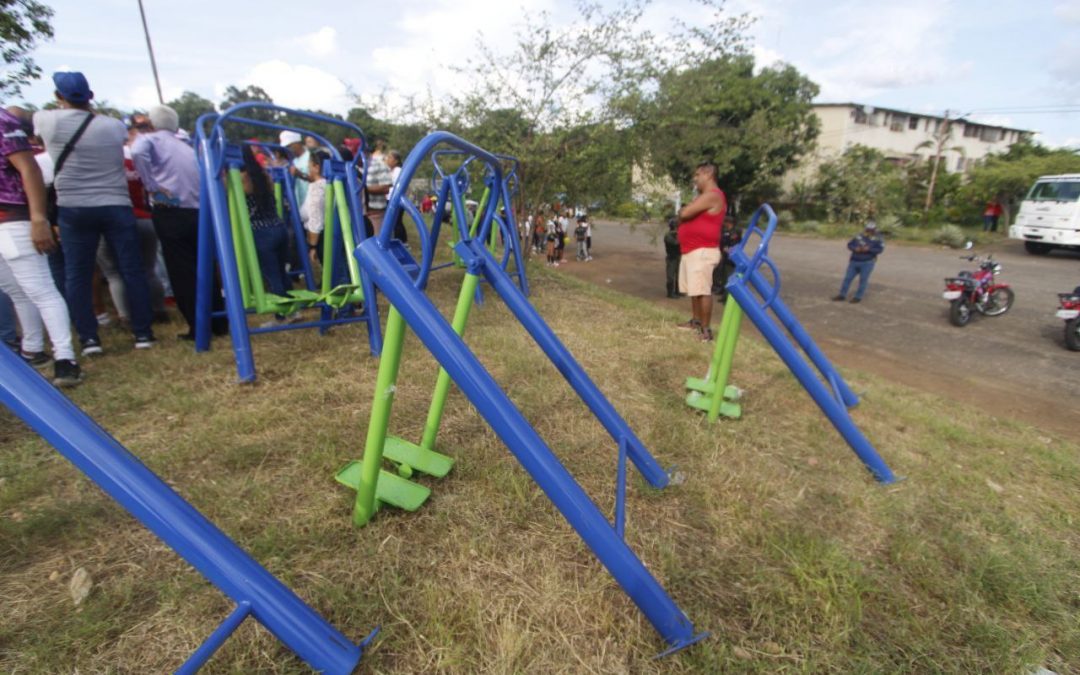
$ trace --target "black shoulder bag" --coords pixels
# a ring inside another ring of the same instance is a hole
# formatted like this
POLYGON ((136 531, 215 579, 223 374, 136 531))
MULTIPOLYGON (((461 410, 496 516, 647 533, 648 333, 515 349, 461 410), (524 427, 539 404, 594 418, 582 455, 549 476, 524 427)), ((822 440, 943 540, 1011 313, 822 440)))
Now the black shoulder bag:
POLYGON ((94 113, 88 112, 86 117, 74 134, 64 147, 56 161, 54 168, 53 180, 47 191, 47 218, 50 225, 54 226, 58 225, 58 210, 56 185, 59 174, 63 166, 74 147, 94 118, 94 113))

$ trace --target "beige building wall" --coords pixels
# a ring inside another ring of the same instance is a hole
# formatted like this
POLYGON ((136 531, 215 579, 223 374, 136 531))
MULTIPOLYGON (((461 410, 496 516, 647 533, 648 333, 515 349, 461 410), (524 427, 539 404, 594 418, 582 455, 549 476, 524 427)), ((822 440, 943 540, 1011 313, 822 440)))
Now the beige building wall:
MULTIPOLYGON (((838 156, 852 146, 863 145, 883 152, 888 158, 901 163, 929 159, 934 156, 935 146, 919 148, 922 143, 935 144, 945 118, 889 109, 878 109, 857 104, 822 104, 813 106, 820 123, 820 133, 816 150, 801 161, 799 166, 788 172, 782 181, 787 193, 796 182, 811 180, 821 162, 838 156)), ((942 167, 950 173, 968 170, 989 154, 1003 152, 1030 132, 1020 130, 952 120, 952 137, 943 144, 942 167)))

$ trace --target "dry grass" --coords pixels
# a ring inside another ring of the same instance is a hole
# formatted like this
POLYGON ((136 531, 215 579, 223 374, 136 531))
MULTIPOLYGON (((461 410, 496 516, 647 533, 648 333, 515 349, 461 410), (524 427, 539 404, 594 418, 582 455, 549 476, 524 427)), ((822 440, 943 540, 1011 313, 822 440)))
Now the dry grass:
MULTIPOLYGON (((676 464, 690 476, 685 485, 658 492, 631 477, 627 539, 697 626, 715 634, 709 641, 661 662, 651 659, 663 646, 652 629, 461 395, 451 394, 439 447, 459 460, 450 477, 431 483, 434 497, 417 515, 385 510, 364 530, 349 526, 350 493, 332 481, 333 471, 360 453, 376 371, 361 328, 339 329, 323 339, 310 332, 255 337, 259 384, 237 387, 227 343, 202 356, 168 340, 153 353, 132 353, 121 334, 107 337, 108 355, 86 364, 89 380, 73 397, 120 440, 335 625, 357 640, 379 624, 384 632, 361 665, 364 672, 532 673, 865 672, 1020 672, 1040 664, 1062 673, 1080 670, 1080 539, 1077 444, 854 372, 850 380, 865 399, 854 415, 905 482, 886 488, 876 485, 775 357, 751 340, 740 345, 733 379, 747 391, 744 420, 711 426, 682 403, 682 381, 705 370, 709 350, 672 327, 672 318, 650 305, 541 270, 534 277, 534 302, 664 466, 676 464)), ((225 598, 35 436, 9 418, 0 434, 0 671, 156 673, 175 668, 230 609, 225 598), (79 566, 91 572, 96 586, 80 608, 73 608, 66 582, 79 566)), ((504 308, 491 301, 474 311, 467 340, 603 510, 612 510, 615 446, 504 308)), ((407 340, 392 426, 396 435, 419 439, 437 366, 412 335, 407 340)), ((251 621, 214 657, 212 672, 305 672, 304 665, 251 621)), ((438 272, 430 294, 449 314, 461 272, 438 272)))

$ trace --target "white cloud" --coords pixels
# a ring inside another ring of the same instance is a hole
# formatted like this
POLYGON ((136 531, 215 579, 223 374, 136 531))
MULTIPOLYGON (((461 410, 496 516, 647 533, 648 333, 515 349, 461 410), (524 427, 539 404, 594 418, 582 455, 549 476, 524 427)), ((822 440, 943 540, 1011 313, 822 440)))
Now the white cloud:
POLYGON ((295 43, 301 45, 309 55, 319 58, 324 58, 331 55, 337 51, 337 30, 329 26, 323 26, 316 31, 296 38, 295 43))
POLYGON ((1066 2, 1057 2, 1054 8, 1054 15, 1066 21, 1071 22, 1080 23, 1080 4, 1073 0, 1066 2))
POLYGON ((814 55, 817 68, 809 68, 810 74, 822 84, 822 98, 833 100, 862 99, 886 90, 932 84, 961 75, 971 69, 970 64, 950 62, 946 56, 951 17, 949 3, 930 0, 913 0, 902 4, 884 7, 876 3, 839 5, 829 11, 841 32, 822 40, 814 55))
POLYGON ((464 66, 468 56, 474 54, 480 26, 476 18, 482 16, 483 40, 485 45, 498 53, 513 46, 516 31, 522 24, 523 14, 553 9, 553 0, 521 0, 517 2, 491 3, 487 0, 434 0, 423 10, 407 9, 389 32, 394 36, 394 45, 375 48, 371 53, 372 70, 394 90, 405 93, 421 93, 429 87, 436 93, 456 92, 468 85, 468 78, 453 71, 453 66, 464 66))
MULTIPOLYGON (((128 91, 127 95, 113 102, 122 108, 145 111, 158 103, 157 91, 152 81, 143 84, 137 85, 128 91)), ((163 97, 166 102, 179 98, 183 92, 183 88, 172 84, 168 81, 162 81, 162 88, 163 97)))
MULTIPOLYGON (((343 114, 352 106, 353 100, 349 97, 346 85, 336 76, 328 72, 312 66, 299 64, 292 64, 279 59, 257 63, 239 82, 258 86, 265 90, 276 103, 287 107, 316 109, 343 114)), ((217 91, 219 99, 225 87, 220 87, 221 91, 217 91)))

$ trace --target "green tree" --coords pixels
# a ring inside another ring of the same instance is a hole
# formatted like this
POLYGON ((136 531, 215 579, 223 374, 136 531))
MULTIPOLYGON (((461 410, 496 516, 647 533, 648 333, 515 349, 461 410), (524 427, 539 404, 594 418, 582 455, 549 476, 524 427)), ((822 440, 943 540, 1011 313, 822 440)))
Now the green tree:
POLYGON ((4 67, 0 75, 0 100, 5 100, 19 95, 26 84, 40 77, 41 70, 30 54, 39 41, 51 39, 54 34, 50 20, 53 15, 53 9, 35 0, 0 0, 0 54, 3 58, 4 67))
POLYGON ((861 145, 855 145, 844 152, 841 156, 824 162, 818 166, 813 185, 815 199, 824 206, 828 219, 844 222, 859 222, 899 212, 902 208, 904 190, 902 173, 899 167, 888 161, 880 151, 861 145))
POLYGON ((1028 140, 1014 144, 1007 152, 989 156, 972 170, 968 182, 957 192, 957 215, 965 222, 975 223, 980 221, 984 206, 992 197, 999 196, 1004 204, 1010 205, 1015 209, 1039 176, 1069 173, 1080 173, 1080 152, 1068 149, 1051 149, 1028 140))
POLYGON ((197 119, 203 114, 216 111, 213 102, 192 91, 184 91, 178 98, 167 103, 178 113, 179 121, 179 126, 183 129, 194 132, 197 119))
POLYGON ((698 162, 709 159, 718 165, 721 185, 733 201, 743 198, 754 203, 775 191, 778 178, 815 146, 819 126, 810 103, 819 91, 818 86, 789 65, 766 67, 755 73, 754 59, 751 55, 739 54, 709 60, 691 68, 670 70, 661 75, 655 95, 644 103, 637 131, 644 139, 653 165, 664 171, 677 184, 686 184, 698 162))
POLYGON ((555 26, 547 13, 525 15, 512 50, 496 54, 481 38, 475 55, 463 70, 475 85, 455 98, 443 113, 443 126, 462 132, 488 149, 518 157, 522 163, 524 202, 534 205, 558 199, 582 204, 601 199, 619 201, 630 194, 630 167, 641 155, 641 136, 627 131, 634 126, 647 92, 653 91, 659 73, 690 60, 689 50, 671 46, 701 46, 694 55, 730 52, 740 41, 744 18, 723 13, 724 0, 702 0, 715 13, 712 22, 702 26, 677 26, 672 37, 661 39, 642 26, 642 17, 651 0, 628 0, 612 7, 585 0, 578 5, 578 16, 571 25, 555 26))

